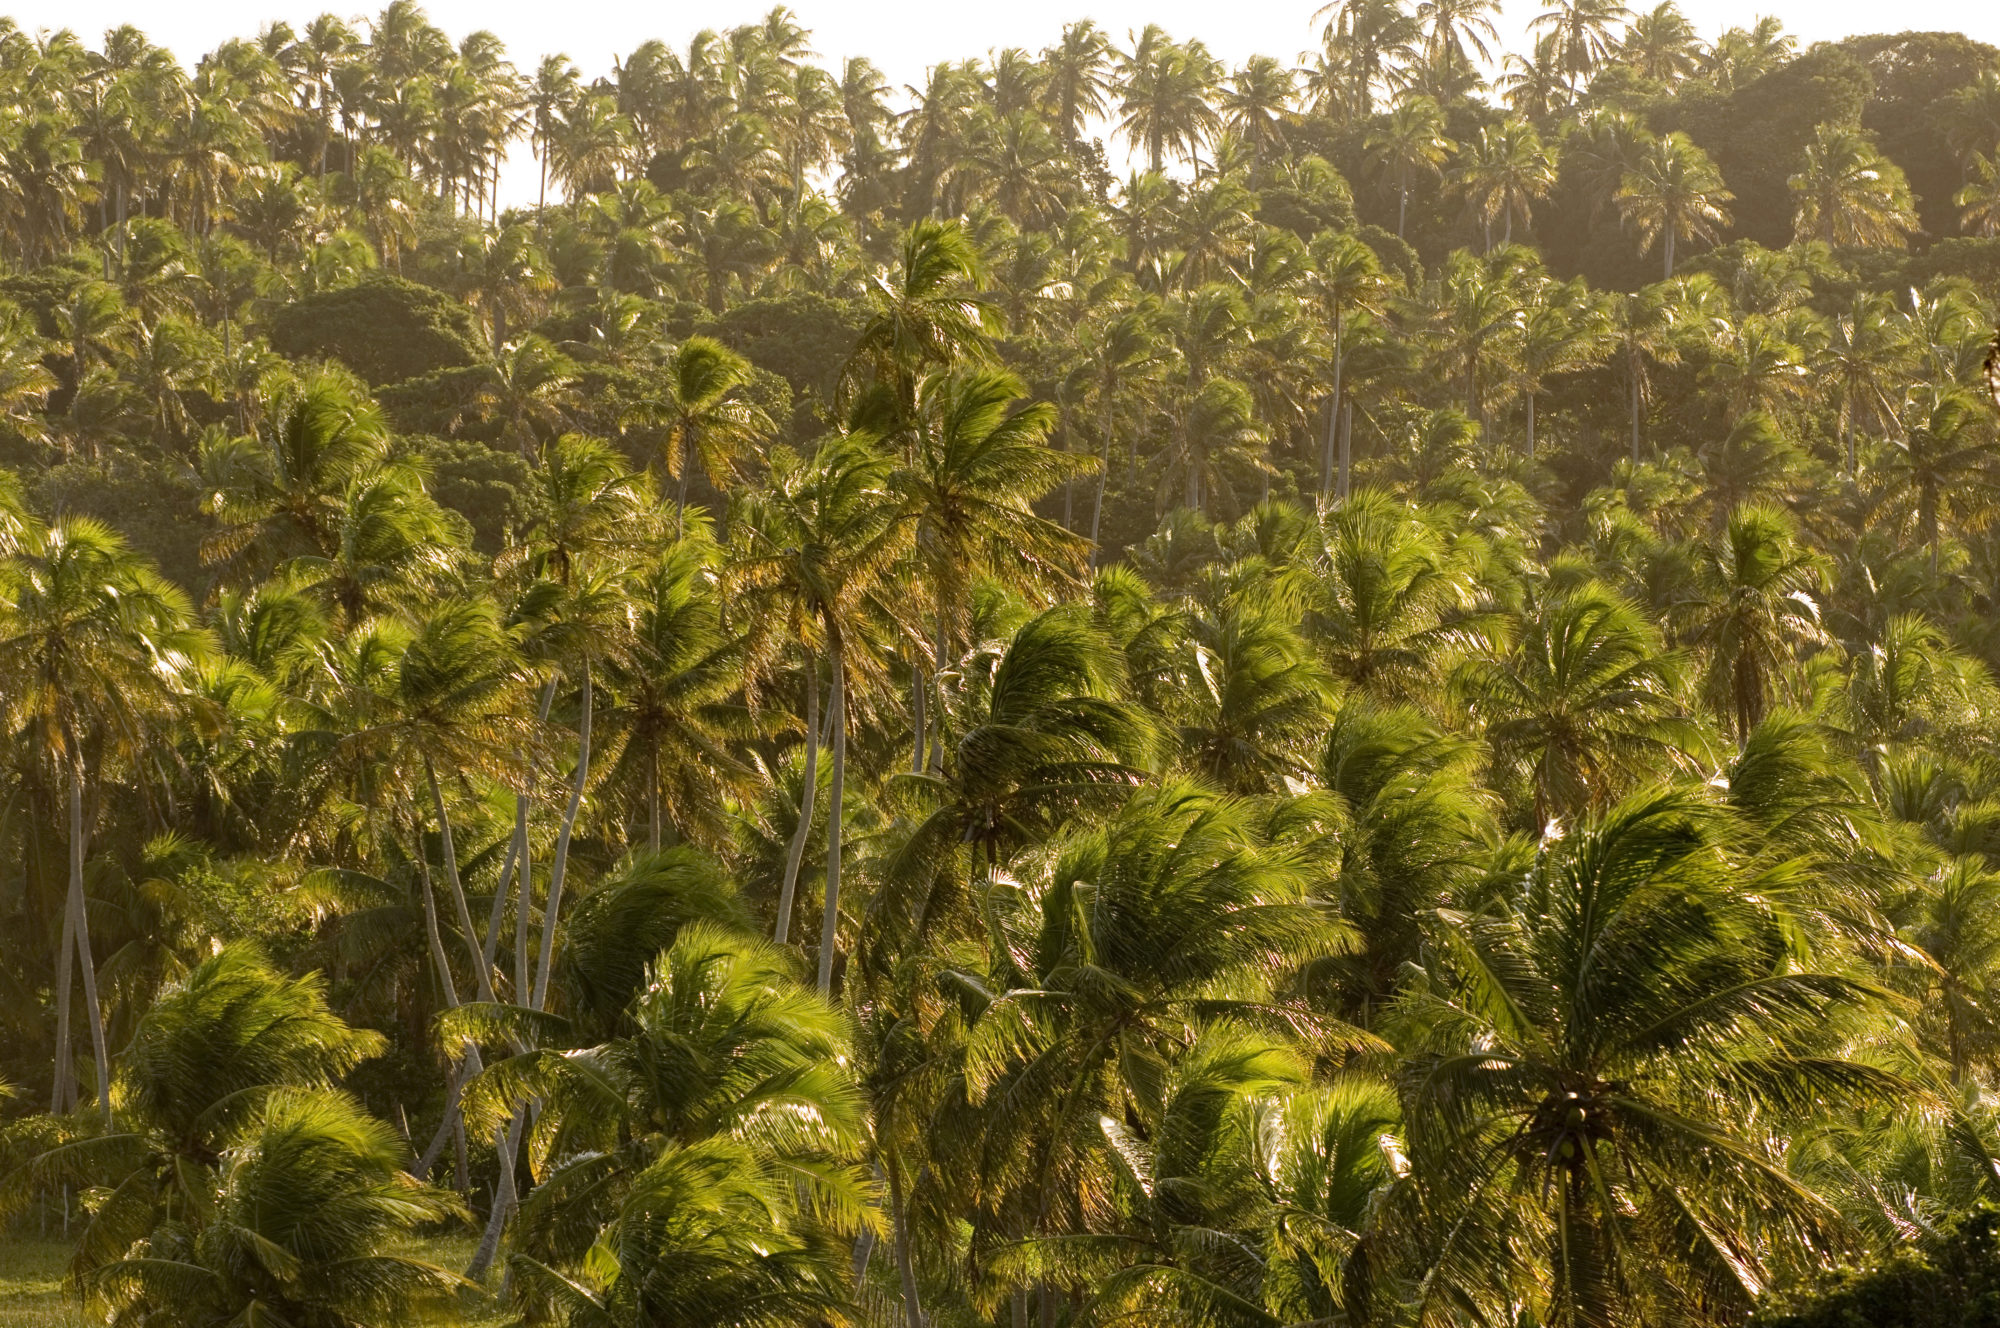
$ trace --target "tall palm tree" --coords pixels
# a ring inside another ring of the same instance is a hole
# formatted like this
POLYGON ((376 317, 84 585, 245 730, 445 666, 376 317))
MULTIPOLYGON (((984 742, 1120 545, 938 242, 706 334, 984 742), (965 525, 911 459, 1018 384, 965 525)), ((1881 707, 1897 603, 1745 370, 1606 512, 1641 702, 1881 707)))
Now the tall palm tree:
POLYGON ((1705 689, 1713 706, 1732 722, 1740 744, 1764 718, 1776 687, 1802 647, 1829 644, 1819 607, 1820 571, 1817 559, 1799 542, 1796 524, 1779 508, 1746 505, 1731 512, 1721 539, 1701 547, 1696 563, 1697 597, 1683 606, 1683 628, 1691 646, 1707 657, 1705 689))
MULTIPOLYGON (((848 697, 851 678, 871 679, 881 669, 868 631, 873 617, 895 618, 897 607, 879 597, 883 578, 909 545, 911 524, 887 488, 891 466, 864 435, 849 435, 827 440, 809 462, 778 456, 769 489, 743 500, 740 547, 729 566, 728 579, 760 604, 747 633, 748 658, 754 666, 767 667, 787 644, 797 641, 806 651, 807 800, 813 795, 820 738, 816 657, 824 655, 830 676, 829 724, 833 747, 827 834, 827 875, 818 969, 819 990, 830 992, 839 918, 848 697)), ((800 860, 813 819, 808 800, 789 851, 778 907, 778 940, 787 937, 800 860)))
POLYGON ((1138 37, 1134 51, 1121 60, 1119 87, 1119 130, 1133 146, 1144 151, 1151 170, 1162 171, 1168 153, 1192 162, 1222 123, 1213 99, 1221 81, 1221 65, 1200 42, 1175 43, 1153 25, 1138 37))
POLYGON ((2 704, 8 732, 27 744, 29 759, 43 767, 52 786, 66 787, 69 863, 54 995, 58 1022, 52 1110, 69 1110, 77 1096, 71 1052, 72 961, 79 965, 96 1071, 97 1103, 108 1124, 111 1119, 111 1067, 99 1001, 84 885, 88 824, 86 800, 90 785, 122 762, 143 781, 147 748, 158 739, 210 641, 196 626, 185 596, 140 559, 119 536, 88 518, 62 517, 48 525, 28 524, 0 565, 0 673, 15 680, 2 704))
POLYGON ((1630 11, 1614 0, 1554 0, 1530 22, 1529 31, 1546 35, 1554 44, 1554 54, 1559 68, 1566 74, 1572 93, 1579 92, 1591 74, 1613 51, 1618 27, 1632 18, 1630 11))
POLYGON ((1555 186, 1555 165, 1532 126, 1523 120, 1509 119, 1483 129, 1455 173, 1456 183, 1483 228, 1487 246, 1490 250, 1494 220, 1502 221, 1502 245, 1511 244, 1517 216, 1525 229, 1530 223, 1533 202, 1547 196, 1555 186))
POLYGON ((684 527, 688 477, 698 461, 710 483, 720 489, 737 473, 737 460, 769 436, 774 426, 762 409, 744 396, 750 377, 749 362, 710 337, 687 337, 668 360, 663 390, 642 409, 664 427, 663 457, 667 473, 676 480, 676 529, 684 527))
POLYGON ((1853 978, 1789 962, 1771 902, 1744 884, 1745 869, 1730 857, 1725 817, 1690 791, 1648 791, 1621 802, 1538 855, 1514 895, 1481 912, 1442 912, 1432 924, 1440 970, 1413 993, 1407 1014, 1414 1053, 1400 1073, 1414 1166, 1438 1168, 1444 1239, 1429 1253, 1416 1313, 1442 1323, 1446 1305, 1487 1298, 1494 1267, 1518 1266, 1532 1277, 1537 1317, 1563 1326, 1617 1323, 1645 1304, 1707 1321, 1750 1305, 1772 1260, 1819 1251, 1842 1227, 1838 1214, 1785 1167, 1785 1122, 1801 1103, 1871 1103, 1912 1091, 1892 1075, 1848 1059, 1829 1019, 1879 993, 1853 978))
POLYGON ((389 1127, 369 1117, 350 1099, 328 1091, 276 1092, 228 1142, 215 1192, 204 1196, 205 1218, 195 1229, 164 1227, 126 1256, 95 1270, 84 1284, 88 1296, 118 1317, 182 1328, 218 1328, 267 1315, 285 1322, 356 1322, 391 1314, 399 1323, 455 1321, 462 1280, 439 1267, 387 1250, 426 1224, 450 1219, 462 1211, 451 1197, 417 1182, 402 1171, 404 1144, 389 1127))
POLYGON ((1336 465, 1347 346, 1344 339, 1347 320, 1355 314, 1379 311, 1388 284, 1374 251, 1353 234, 1342 232, 1314 239, 1305 286, 1326 319, 1330 369, 1326 442, 1320 468, 1320 495, 1346 499, 1345 485, 1335 486, 1336 477, 1345 478, 1346 467, 1336 465))
POLYGON ((1481 717, 1498 760, 1519 770, 1531 793, 1532 829, 1545 833, 1557 820, 1607 805, 1621 785, 1688 760, 1701 749, 1701 734, 1680 717, 1681 657, 1664 649, 1655 630, 1634 605, 1599 585, 1587 584, 1573 590, 1551 593, 1529 612, 1514 648, 1501 655, 1467 660, 1454 677, 1454 686, 1481 717))
POLYGON ((1365 151, 1398 196, 1398 238, 1406 231, 1410 193, 1419 179, 1437 174, 1452 150, 1450 141, 1445 137, 1443 114, 1435 101, 1425 96, 1411 96, 1400 99, 1383 122, 1369 131, 1364 143, 1365 151))
POLYGON ((1817 371, 1834 382, 1840 397, 1840 420, 1848 475, 1854 475, 1858 465, 1856 438, 1857 429, 1895 418, 1894 388, 1903 381, 1910 363, 1910 349, 1887 298, 1858 292, 1848 309, 1832 318, 1825 345, 1814 356, 1817 371))
POLYGON ((1942 511, 1947 504, 1976 507, 1982 495, 1991 493, 1996 483, 1987 414, 1969 391, 1948 386, 1928 385, 1910 396, 1890 453, 1891 464, 1913 491, 1918 530, 1928 550, 1931 573, 1938 571, 1942 511))
POLYGON ((1865 132, 1824 123, 1806 147, 1801 169, 1786 181, 1795 203, 1794 237, 1800 240, 1817 239, 1837 247, 1904 247, 1917 226, 1913 202, 1901 169, 1882 155, 1865 132))
POLYGON ((861 333, 845 372, 848 385, 856 387, 863 372, 889 393, 901 421, 908 421, 914 412, 917 382, 927 374, 948 367, 963 358, 984 359, 990 355, 990 337, 999 330, 997 317, 982 291, 986 275, 983 259, 971 236, 957 222, 919 221, 905 234, 896 266, 869 277, 868 294, 875 311, 861 333))
POLYGON ((1642 252, 1659 244, 1666 278, 1673 277, 1676 249, 1682 240, 1714 241, 1730 219, 1725 205, 1734 198, 1707 154, 1679 131, 1655 139, 1619 185, 1615 197, 1622 219, 1639 233, 1642 252))

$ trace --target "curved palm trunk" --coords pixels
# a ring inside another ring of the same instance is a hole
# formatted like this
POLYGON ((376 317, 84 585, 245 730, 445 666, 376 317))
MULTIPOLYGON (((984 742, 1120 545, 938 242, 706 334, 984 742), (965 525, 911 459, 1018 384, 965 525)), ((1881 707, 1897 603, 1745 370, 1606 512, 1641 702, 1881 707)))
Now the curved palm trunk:
MULTIPOLYGON (((113 1120, 109 1092, 110 1067, 90 941, 87 908, 83 883, 85 849, 83 807, 83 764, 80 750, 73 746, 68 801, 69 839, 69 910, 72 914, 75 950, 81 972, 86 1014, 90 1027, 99 1108, 107 1125, 113 1120)), ((68 990, 65 986, 64 998, 67 1005, 68 990)))
POLYGON ((1090 569, 1094 572, 1098 566, 1101 552, 1099 545, 1102 515, 1108 480, 1109 460, 1112 447, 1112 413, 1108 393, 1100 415, 1102 442, 1100 457, 1100 472, 1097 484, 1090 531, 1091 549, 1089 563, 1090 569))
POLYGON ((551 971, 555 934, 570 845, 588 775, 592 728, 592 691, 590 662, 586 657, 581 674, 582 699, 579 727, 579 754, 570 797, 552 857, 547 897, 545 903, 531 1006, 536 1010, 544 1010, 551 971))
POLYGON ((907 1222, 900 1163, 893 1149, 885 1150, 885 1166, 889 1188, 890 1214, 899 1281, 904 1303, 906 1328, 924 1328, 925 1321, 915 1274, 912 1243, 907 1222))
POLYGON ((816 665, 813 655, 808 650, 805 663, 806 685, 805 727, 807 743, 797 823, 788 847, 773 939, 781 945, 788 942, 798 878, 816 804, 819 743, 819 694, 816 665))
POLYGON ((824 908, 818 963, 817 986, 822 995, 830 995, 835 945, 838 927, 841 868, 842 811, 846 742, 844 665, 838 631, 829 634, 831 683, 832 764, 827 835, 828 855, 824 908))
POLYGON ((481 1001, 490 1002, 495 999, 483 946, 475 929, 464 890, 456 856, 452 827, 430 756, 426 754, 422 762, 440 831, 441 849, 455 911, 468 952, 474 964, 476 991, 481 1001))

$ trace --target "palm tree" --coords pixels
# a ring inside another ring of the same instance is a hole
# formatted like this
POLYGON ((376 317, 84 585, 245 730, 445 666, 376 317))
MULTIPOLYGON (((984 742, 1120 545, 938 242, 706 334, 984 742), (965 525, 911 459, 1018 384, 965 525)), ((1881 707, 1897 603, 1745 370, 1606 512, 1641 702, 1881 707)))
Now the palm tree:
POLYGON ((1419 0, 1415 17, 1423 36, 1426 60, 1438 73, 1440 86, 1451 87, 1461 71, 1469 71, 1475 57, 1483 63, 1492 59, 1492 49, 1487 43, 1498 43, 1498 33, 1493 18, 1499 7, 1493 0, 1419 0))
POLYGON ((1614 0, 1553 0, 1530 24, 1530 31, 1544 34, 1554 42, 1554 55, 1558 66, 1567 76, 1571 93, 1579 93, 1591 74, 1614 50, 1616 28, 1632 18, 1630 11, 1614 0))
POLYGON ((1956 387, 1929 385, 1911 395, 1890 451, 1891 465, 1914 492, 1917 524, 1929 554, 1929 567, 1934 576, 1938 569, 1942 508, 1949 498, 1973 506, 1982 493, 1991 491, 1996 480, 1986 411, 1972 394, 1956 387))
POLYGON ((1917 226, 1912 198, 1900 168, 1883 156, 1868 136, 1860 130, 1825 123, 1816 129, 1813 141, 1806 146, 1802 167, 1786 181, 1795 202, 1794 238, 1800 240, 1817 239, 1836 247, 1904 247, 1917 226))
POLYGON ((762 611, 753 613, 746 639, 747 657, 754 666, 765 667, 783 646, 794 641, 806 648, 806 799, 789 852, 778 907, 778 940, 787 938, 800 861, 813 818, 810 812, 820 738, 816 657, 824 653, 830 673, 829 723, 833 743, 827 850, 827 878, 818 968, 819 990, 830 992, 839 910, 849 676, 870 678, 880 670, 867 629, 873 616, 895 619, 895 608, 878 597, 883 577, 908 546, 911 525, 887 489, 891 466, 864 435, 847 435, 826 441, 809 463, 779 454, 768 490, 747 496, 742 505, 742 546, 728 569, 728 581, 761 602, 762 611))
POLYGON ((1469 659, 1458 670, 1452 685, 1483 720, 1498 761, 1519 771, 1532 792, 1532 829, 1547 834, 1557 820, 1607 805, 1619 788, 1643 775, 1686 762, 1701 746, 1700 734, 1679 717, 1681 657, 1664 649, 1651 625, 1634 605, 1595 583, 1550 594, 1529 613, 1514 647, 1502 656, 1469 659))
POLYGON ((86 1293, 118 1317, 179 1328, 217 1328, 266 1315, 289 1323, 369 1321, 383 1315, 414 1323, 455 1321, 462 1280, 439 1267, 385 1250, 395 1241, 411 1239, 419 1227, 451 1218, 461 1211, 451 1197, 417 1182, 402 1171, 404 1145, 391 1129, 367 1116, 349 1098, 324 1091, 276 1091, 228 1141, 214 1192, 203 1196, 205 1218, 195 1229, 170 1224, 137 1245, 131 1254, 96 1269, 85 1282, 86 1293))
POLYGON ((1335 484, 1336 477, 1344 480, 1348 467, 1336 464, 1346 351, 1344 336, 1347 319, 1354 314, 1378 311, 1388 285, 1374 251, 1352 234, 1343 232, 1317 238, 1311 248, 1306 286, 1323 313, 1327 324, 1331 379, 1328 400, 1326 444, 1322 458, 1319 489, 1323 500, 1329 493, 1343 501, 1347 496, 1345 483, 1335 484))
POLYGON ((1796 525, 1782 509, 1755 505, 1732 510, 1721 539, 1701 547, 1695 566, 1698 597, 1682 606, 1684 636, 1707 659, 1705 690, 1717 711, 1732 721, 1740 744, 1765 717, 1772 695, 1801 647, 1829 644, 1819 607, 1820 571, 1817 559, 1800 544, 1796 525))
POLYGON ((1222 124, 1213 99, 1221 80, 1221 66, 1200 42, 1174 43, 1158 28, 1150 25, 1138 38, 1134 51, 1122 59, 1119 88, 1119 130, 1134 147, 1142 149, 1152 170, 1162 171, 1167 153, 1192 161, 1222 124))
POLYGON ((196 665, 208 652, 208 638, 195 626, 186 597, 132 552, 120 537, 88 518, 63 517, 48 525, 28 525, 0 566, 0 673, 15 680, 3 704, 7 731, 24 739, 53 786, 66 786, 69 865, 56 978, 57 1039, 52 1111, 69 1110, 77 1095, 71 1053, 72 960, 79 964, 95 1062, 98 1103, 107 1123, 111 1122, 111 1068, 99 1002, 84 883, 87 842, 86 793, 108 764, 123 761, 143 773, 147 748, 158 739, 196 665))
POLYGON ((1045 403, 1025 404, 1026 385, 1004 370, 972 369, 929 377, 918 388, 915 441, 910 461, 890 475, 890 488, 903 500, 935 613, 938 666, 955 653, 969 618, 971 584, 980 579, 994 579, 1016 590, 1039 593, 1076 583, 1087 550, 1081 538, 1033 512, 1031 506, 1071 474, 1083 471, 1088 463, 1046 446, 1057 413, 1045 403))
POLYGON ((1536 452, 1537 401, 1549 377, 1594 368, 1610 350, 1611 334, 1607 312, 1602 302, 1592 298, 1580 281, 1561 285, 1550 284, 1524 313, 1513 347, 1514 384, 1526 405, 1526 452, 1532 458, 1536 452))
POLYGON ((1503 221, 1501 244, 1511 244, 1517 216, 1525 229, 1530 224, 1533 201, 1546 197, 1555 185, 1555 167, 1532 126, 1523 120, 1510 119, 1484 129, 1455 173, 1457 185, 1484 229, 1487 249, 1491 248, 1492 225, 1496 219, 1503 221))
POLYGON ((1832 318, 1826 343, 1815 356, 1815 370, 1834 383, 1840 395, 1840 417, 1847 473, 1853 477, 1857 468, 1856 431, 1865 424, 1875 425, 1894 417, 1893 391, 1904 379, 1911 355, 1888 299, 1858 292, 1847 311, 1832 318))
POLYGON ((862 372, 891 394, 900 422, 912 418, 918 380, 963 358, 988 359, 991 335, 998 331, 998 320, 980 289, 986 279, 983 261, 971 237, 957 222, 919 221, 904 236, 897 266, 869 277, 868 294, 875 311, 860 335, 844 375, 848 386, 858 386, 862 372))
POLYGON ((1044 106, 1064 144, 1072 150, 1081 144, 1084 125, 1108 109, 1107 95, 1111 86, 1106 72, 1113 51, 1109 39, 1095 23, 1087 19, 1065 25, 1060 42, 1042 53, 1046 77, 1041 87, 1044 106))
POLYGON ((1480 599, 1475 561, 1417 512, 1380 489, 1364 488, 1346 503, 1323 514, 1308 557, 1303 623, 1335 678, 1355 689, 1387 700, 1424 694, 1452 663, 1454 656, 1483 642, 1491 627, 1474 611, 1480 599))
POLYGON ((775 427, 759 406, 744 398, 750 375, 749 362, 710 337, 688 337, 668 359, 664 389, 641 409, 664 427, 663 457, 667 474, 676 479, 676 530, 684 528, 688 478, 698 460, 709 483, 719 489, 737 473, 737 460, 768 437, 775 427))
MULTIPOLYGON (((637 1276, 672 1249, 639 1256, 634 1212, 649 1224, 672 1220, 675 1214, 657 1210, 659 1178, 694 1162, 704 1171, 715 1164, 773 1207, 766 1218, 781 1247, 804 1237, 823 1261, 823 1244, 812 1236, 823 1223, 829 1234, 857 1225, 864 1190, 856 1160, 865 1127, 864 1103, 848 1066, 850 1031, 839 1012, 798 982, 788 953, 707 920, 684 921, 663 951, 639 969, 639 988, 623 1011, 600 1010, 595 1018, 618 1028, 608 1040, 573 1050, 542 1046, 497 1061, 467 1087, 470 1112, 497 1121, 532 1098, 542 1103, 528 1143, 541 1179, 522 1206, 514 1268, 533 1292, 559 1310, 574 1305, 592 1273, 571 1274, 597 1240, 611 1240, 625 1250, 619 1282, 599 1293, 650 1305, 664 1275, 691 1280, 753 1278, 760 1260, 740 1257, 719 1261, 690 1258, 676 1275, 670 1258, 655 1278, 637 1276)), ((467 1011, 460 1023, 492 1033, 521 1025, 521 1011, 467 1011)), ((571 1031, 566 1021, 543 1018, 534 1023, 552 1033, 571 1031)), ((699 1299, 673 1311, 680 1316, 701 1312, 699 1299)), ((686 1216, 710 1223, 718 1215, 697 1209, 686 1216)), ((623 951, 630 936, 606 937, 623 951)))
POLYGON ((107 1200, 92 1212, 79 1239, 73 1271, 87 1280, 127 1251, 132 1241, 169 1223, 198 1224, 211 1203, 217 1168, 238 1132, 272 1096, 288 1090, 329 1089, 338 1078, 387 1047, 380 1034, 350 1028, 326 1006, 324 982, 316 975, 295 979, 278 972, 253 945, 239 942, 210 957, 162 992, 139 1022, 117 1068, 119 1127, 113 1132, 82 1132, 33 1160, 27 1174, 42 1189, 63 1183, 102 1186, 107 1200))
POLYGON ((1171 710, 1184 768, 1227 791, 1242 795, 1279 793, 1310 771, 1312 743, 1323 733, 1329 712, 1328 679, 1304 640, 1269 611, 1227 601, 1212 612, 1189 615, 1184 661, 1173 692, 1178 701, 1171 710))
POLYGON ((1537 855, 1515 894, 1478 913, 1443 911, 1432 924, 1440 970, 1413 995, 1407 1014, 1414 1053, 1400 1074, 1414 1167, 1437 1169, 1444 1238, 1429 1254, 1416 1310, 1421 1322, 1491 1295, 1493 1266, 1520 1263, 1536 1285, 1537 1317, 1562 1326, 1617 1323, 1643 1303, 1702 1320, 1748 1308, 1771 1260, 1818 1250, 1842 1225, 1833 1209, 1785 1169, 1785 1121, 1801 1102, 1868 1104, 1913 1091, 1890 1073, 1843 1058, 1834 1012, 1876 999, 1876 990, 1851 978, 1790 962, 1773 907, 1729 856, 1727 819, 1694 792, 1649 791, 1618 804, 1537 855))
POLYGON ((1267 162, 1281 158, 1287 147, 1288 126, 1296 118, 1297 77, 1272 57, 1255 56, 1231 77, 1227 88, 1217 96, 1221 126, 1250 148, 1253 180, 1262 180, 1267 162))
POLYGON ((1666 279, 1673 276, 1676 247, 1682 239, 1713 242, 1730 218, 1724 205, 1734 199, 1708 155, 1678 130, 1654 140, 1620 184, 1615 196, 1623 221, 1638 230, 1642 252, 1660 244, 1666 279))
POLYGON ((1435 101, 1425 96, 1412 96, 1401 99, 1392 109, 1384 122, 1369 131, 1363 143, 1368 156, 1396 191, 1399 205, 1397 235, 1400 239, 1406 230, 1409 196, 1418 178, 1436 174, 1451 152, 1451 142, 1445 137, 1443 114, 1435 101))
POLYGON ((1143 710, 1121 698, 1124 664, 1110 641, 1078 606, 1062 604, 1021 624, 997 658, 986 651, 965 667, 973 674, 960 689, 964 700, 944 722, 952 729, 937 771, 925 778, 934 807, 898 848, 869 907, 865 938, 872 966, 891 964, 913 941, 964 923, 968 905, 990 905, 1000 872, 1016 851, 1039 843, 1075 819, 1116 804, 1147 767, 1156 735, 1143 710), (985 900, 968 888, 982 865, 988 881, 985 900))
POLYGON ((1961 209, 1961 228, 1966 234, 1987 237, 2000 236, 2000 153, 1992 157, 1976 153, 1968 170, 1968 180, 1953 197, 1954 204, 1961 209))
POLYGON ((1662 0, 1652 8, 1634 16, 1617 53, 1617 58, 1644 78, 1672 87, 1695 74, 1701 65, 1702 44, 1693 24, 1683 15, 1673 0, 1662 0))
POLYGON ((1136 792, 1111 820, 1062 839, 1045 881, 1019 895, 1002 918, 1004 947, 997 944, 964 1051, 966 1108, 934 1126, 933 1159, 946 1186, 977 1185, 971 1238, 975 1252, 1028 1235, 1072 1232, 1108 1196, 1115 1145, 1100 1122, 1137 1122, 1137 1132, 1150 1136, 1160 1123, 1165 1076, 1193 1039, 1197 1020, 1261 1020, 1266 1012, 1291 1015, 1316 1043, 1329 1049, 1368 1045, 1370 1039, 1273 997, 1281 972, 1301 957, 1345 948, 1343 930, 1306 901, 1297 861, 1260 843, 1243 804, 1180 782, 1136 792))

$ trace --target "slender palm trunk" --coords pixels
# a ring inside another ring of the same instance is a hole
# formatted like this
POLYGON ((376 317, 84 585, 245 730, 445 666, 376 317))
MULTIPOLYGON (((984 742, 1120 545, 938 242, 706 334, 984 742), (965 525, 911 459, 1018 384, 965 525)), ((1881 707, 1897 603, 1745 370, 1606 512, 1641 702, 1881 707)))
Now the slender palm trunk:
POLYGON ((74 938, 84 995, 86 1017, 89 1021, 99 1106, 107 1127, 113 1121, 109 1090, 110 1067, 90 940, 87 905, 83 885, 85 849, 83 808, 83 762, 80 750, 72 745, 68 814, 70 844, 69 861, 69 905, 74 914, 74 938))
POLYGON ((1528 458, 1533 459, 1536 452, 1536 394, 1531 391, 1526 396, 1526 445, 1528 458))
POLYGON ((913 1252, 901 1179, 901 1167, 893 1149, 885 1150, 885 1158, 896 1261, 904 1304, 906 1328, 924 1328, 924 1318, 915 1274, 913 1252))
POLYGON ((51 1102, 51 1113, 60 1115, 74 1107, 75 1094, 71 1023, 74 954, 76 949, 75 928, 75 883, 73 878, 66 882, 56 980, 56 1006, 57 1026, 51 1102))
POLYGON ((1112 446, 1112 412, 1108 392, 1100 413, 1100 425, 1102 440, 1100 459, 1100 472, 1096 489, 1090 533, 1091 547, 1089 564, 1092 571, 1096 570, 1101 555, 1100 542, 1101 521, 1108 479, 1109 459, 1112 446))
POLYGON ((487 965, 483 963, 483 947, 474 927, 457 862, 453 832, 441 790, 430 758, 427 753, 422 762, 439 827, 442 855, 456 915, 464 937, 464 943, 475 967, 475 989, 480 1001, 491 1002, 494 996, 487 965))
POLYGON ((819 741, 819 688, 815 658, 808 650, 805 662, 806 703, 805 708, 806 750, 797 822, 788 848, 773 939, 780 945, 788 942, 798 878, 816 806, 819 741))
POLYGON ((1632 463, 1637 466, 1641 459, 1641 435, 1642 403, 1641 382, 1636 350, 1631 355, 1628 370, 1630 397, 1630 442, 1632 463))
POLYGON ((648 853, 656 854, 660 851, 662 831, 658 744, 654 742, 649 744, 647 756, 648 782, 648 853))
POLYGON ((1351 478, 1351 456, 1354 403, 1348 400, 1341 408, 1337 473, 1336 477, 1335 494, 1336 500, 1343 503, 1349 498, 1351 478))
POLYGON ((1675 263, 1675 250, 1676 234, 1671 224, 1665 228, 1663 245, 1664 259, 1664 279, 1672 279, 1675 263))
POLYGON ((837 631, 830 633, 829 650, 831 681, 832 764, 827 835, 828 855, 823 919, 818 960, 817 986, 822 995, 830 995, 835 945, 838 931, 841 863, 842 811, 846 741, 844 668, 840 638, 837 631))
POLYGON ((545 1009, 552 964, 555 935, 570 846, 588 775, 592 730, 593 701, 590 662, 586 657, 581 672, 581 711, 579 725, 579 754, 570 797, 552 856, 531 1005, 534 1010, 545 1009))
POLYGON ((684 533, 684 517, 689 476, 692 459, 692 444, 687 431, 683 431, 680 449, 680 464, 676 497, 676 520, 675 529, 677 538, 684 533))

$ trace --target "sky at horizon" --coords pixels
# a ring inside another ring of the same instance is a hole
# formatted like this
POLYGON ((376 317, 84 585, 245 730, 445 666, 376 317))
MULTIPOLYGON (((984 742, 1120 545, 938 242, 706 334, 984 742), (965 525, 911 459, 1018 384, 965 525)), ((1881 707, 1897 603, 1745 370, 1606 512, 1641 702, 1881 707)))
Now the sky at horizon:
MULTIPOLYGON (((867 55, 897 88, 922 82, 929 66, 1016 46, 1035 51, 1056 42, 1065 23, 1091 17, 1120 43, 1148 23, 1157 23, 1177 39, 1199 38, 1232 65, 1256 53, 1293 59, 1314 42, 1313 14, 1321 0, 1248 0, 1226 11, 1196 0, 1015 0, 995 6, 944 5, 928 0, 795 0, 789 6, 812 34, 819 59, 834 69, 846 57, 867 55)), ((700 28, 724 28, 761 19, 778 0, 710 0, 698 8, 678 9, 630 4, 551 4, 546 0, 421 0, 432 22, 456 40, 482 27, 500 36, 516 66, 529 71, 548 53, 567 53, 587 78, 609 72, 614 59, 653 37, 681 47, 700 28)), ((282 19, 298 26, 327 10, 361 18, 380 9, 382 0, 359 9, 336 0, 167 0, 0 0, 0 10, 29 32, 70 28, 92 46, 112 27, 131 22, 189 65, 230 37, 253 37, 263 24, 282 19)), ((1891 10, 1863 0, 1775 0, 1748 4, 1719 0, 1678 0, 1705 39, 1773 12, 1802 43, 1884 31, 1953 29, 2000 46, 2000 4, 1970 0, 1904 0, 1891 10)), ((1525 28, 1541 4, 1517 0, 1504 6, 1499 24, 1503 49, 1526 50, 1525 28)), ((534 173, 511 160, 503 174, 503 202, 529 202, 524 180, 534 173)), ((1633 8, 1650 7, 1648 0, 1629 0, 1633 8)))

